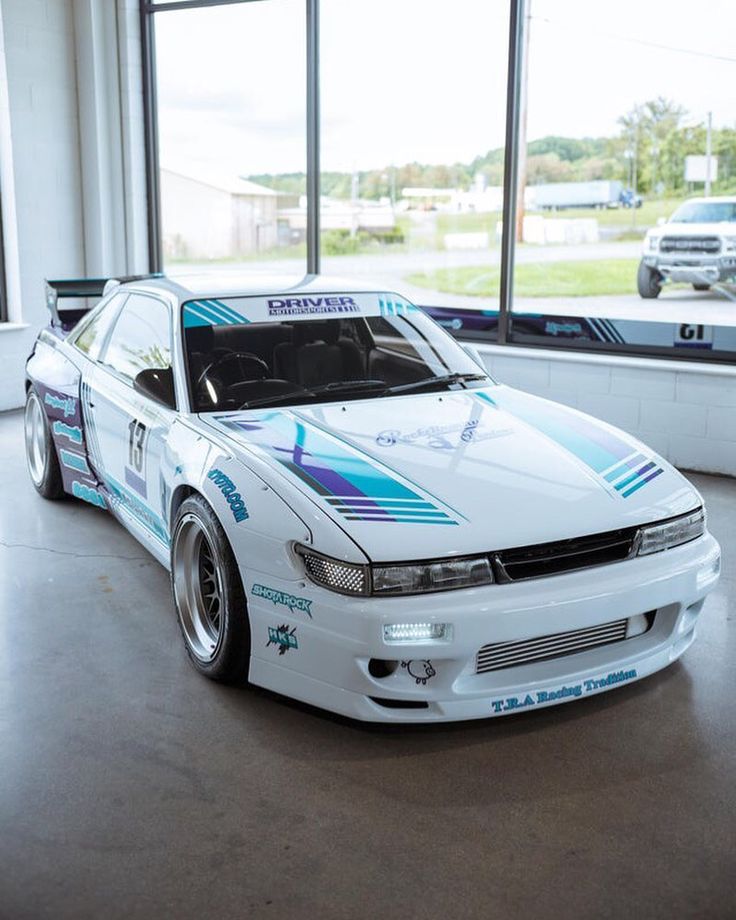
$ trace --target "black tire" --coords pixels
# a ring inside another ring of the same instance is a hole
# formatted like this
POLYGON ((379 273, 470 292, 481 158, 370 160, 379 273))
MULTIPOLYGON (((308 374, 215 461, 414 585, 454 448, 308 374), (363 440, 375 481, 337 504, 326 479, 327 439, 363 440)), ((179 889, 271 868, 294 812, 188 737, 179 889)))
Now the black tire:
POLYGON ((24 435, 27 464, 31 480, 37 492, 43 497, 50 500, 58 500, 64 496, 63 482, 58 457, 51 435, 50 428, 43 402, 35 387, 31 385, 27 393, 24 416, 24 435), (33 431, 34 425, 39 427, 33 431))
POLYGON ((694 284, 692 285, 695 291, 704 292, 710 290, 711 286, 710 284, 694 284))
POLYGON ((644 299, 655 299, 660 295, 662 284, 662 277, 660 273, 643 262, 641 262, 638 269, 637 278, 637 286, 639 295, 644 299))
POLYGON ((247 681, 250 656, 250 629, 246 599, 238 568, 228 539, 213 510, 201 495, 192 495, 183 502, 176 515, 171 544, 171 581, 174 603, 187 654, 195 668, 206 677, 220 682, 241 684, 247 681), (197 575, 193 574, 192 558, 197 558, 197 575), (213 593, 205 594, 205 586, 212 583, 213 593), (219 599, 217 606, 212 602, 216 592, 219 599), (197 613, 197 597, 201 602, 202 608, 197 613), (209 556, 213 578, 209 577, 210 567, 209 556))

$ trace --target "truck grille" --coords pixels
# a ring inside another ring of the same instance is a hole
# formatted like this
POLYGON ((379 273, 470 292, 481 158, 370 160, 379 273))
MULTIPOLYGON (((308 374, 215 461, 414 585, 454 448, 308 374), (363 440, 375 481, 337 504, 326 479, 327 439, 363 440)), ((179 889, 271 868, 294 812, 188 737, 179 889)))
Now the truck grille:
POLYGON ((631 555, 638 528, 634 527, 599 534, 501 551, 493 554, 492 559, 496 581, 503 583, 552 575, 627 559, 631 555))
POLYGON ((477 654, 476 673, 480 674, 501 669, 521 666, 525 664, 564 656, 624 640, 627 632, 627 618, 596 626, 524 640, 489 644, 482 647, 477 654))
POLYGON ((660 245, 660 251, 664 253, 681 252, 698 253, 706 253, 710 254, 720 252, 721 246, 719 237, 715 236, 694 236, 690 237, 670 236, 666 236, 662 238, 660 245))

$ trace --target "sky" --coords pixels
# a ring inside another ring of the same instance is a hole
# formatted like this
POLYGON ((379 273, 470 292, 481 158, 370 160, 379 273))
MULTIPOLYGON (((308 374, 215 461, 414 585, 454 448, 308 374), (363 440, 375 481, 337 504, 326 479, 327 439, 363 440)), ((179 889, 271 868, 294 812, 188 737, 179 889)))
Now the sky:
MULTIPOLYGON (((503 144, 504 132, 509 0, 350 0, 321 0, 322 167, 326 170, 370 169, 416 161, 427 163, 465 162, 503 144)), ((528 139, 553 134, 576 137, 617 134, 617 118, 635 105, 662 94, 687 108, 690 122, 701 122, 711 110, 715 125, 736 125, 736 1, 728 0, 596 0, 531 0, 528 106, 528 139)), ((305 0, 265 0, 256 3, 160 13, 155 16, 161 164, 194 175, 210 176, 305 171, 305 0)))

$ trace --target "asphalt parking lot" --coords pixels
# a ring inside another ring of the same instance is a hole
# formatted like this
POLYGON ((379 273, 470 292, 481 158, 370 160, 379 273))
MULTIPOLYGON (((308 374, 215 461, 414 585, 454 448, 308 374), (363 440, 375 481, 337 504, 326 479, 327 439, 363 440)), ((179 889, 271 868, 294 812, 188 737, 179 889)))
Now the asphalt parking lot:
POLYGON ((331 918, 540 917, 731 918, 736 909, 736 481, 699 475, 692 477, 705 496, 712 530, 723 546, 723 578, 706 605, 697 641, 680 662, 647 680, 566 705, 483 722, 392 730, 347 722, 255 689, 232 689, 207 682, 188 665, 175 621, 166 573, 110 516, 76 501, 44 502, 32 489, 23 461, 21 413, 0 414, 0 449, 6 465, 0 515, 0 913, 3 920, 54 918, 331 918))

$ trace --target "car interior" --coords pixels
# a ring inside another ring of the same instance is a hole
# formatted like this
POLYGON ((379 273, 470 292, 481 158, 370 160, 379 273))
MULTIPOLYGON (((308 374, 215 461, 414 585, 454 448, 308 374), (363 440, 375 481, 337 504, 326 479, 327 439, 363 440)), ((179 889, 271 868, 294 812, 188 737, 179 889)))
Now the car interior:
MULTIPOLYGON (((404 336, 383 317, 352 317, 321 320, 194 327, 185 330, 193 406, 198 411, 240 407, 251 401, 276 398, 280 395, 308 396, 317 388, 354 381, 364 384, 369 381, 390 386, 405 384, 431 376, 434 372, 404 336)), ((445 365, 439 355, 432 349, 437 365, 445 365)))

